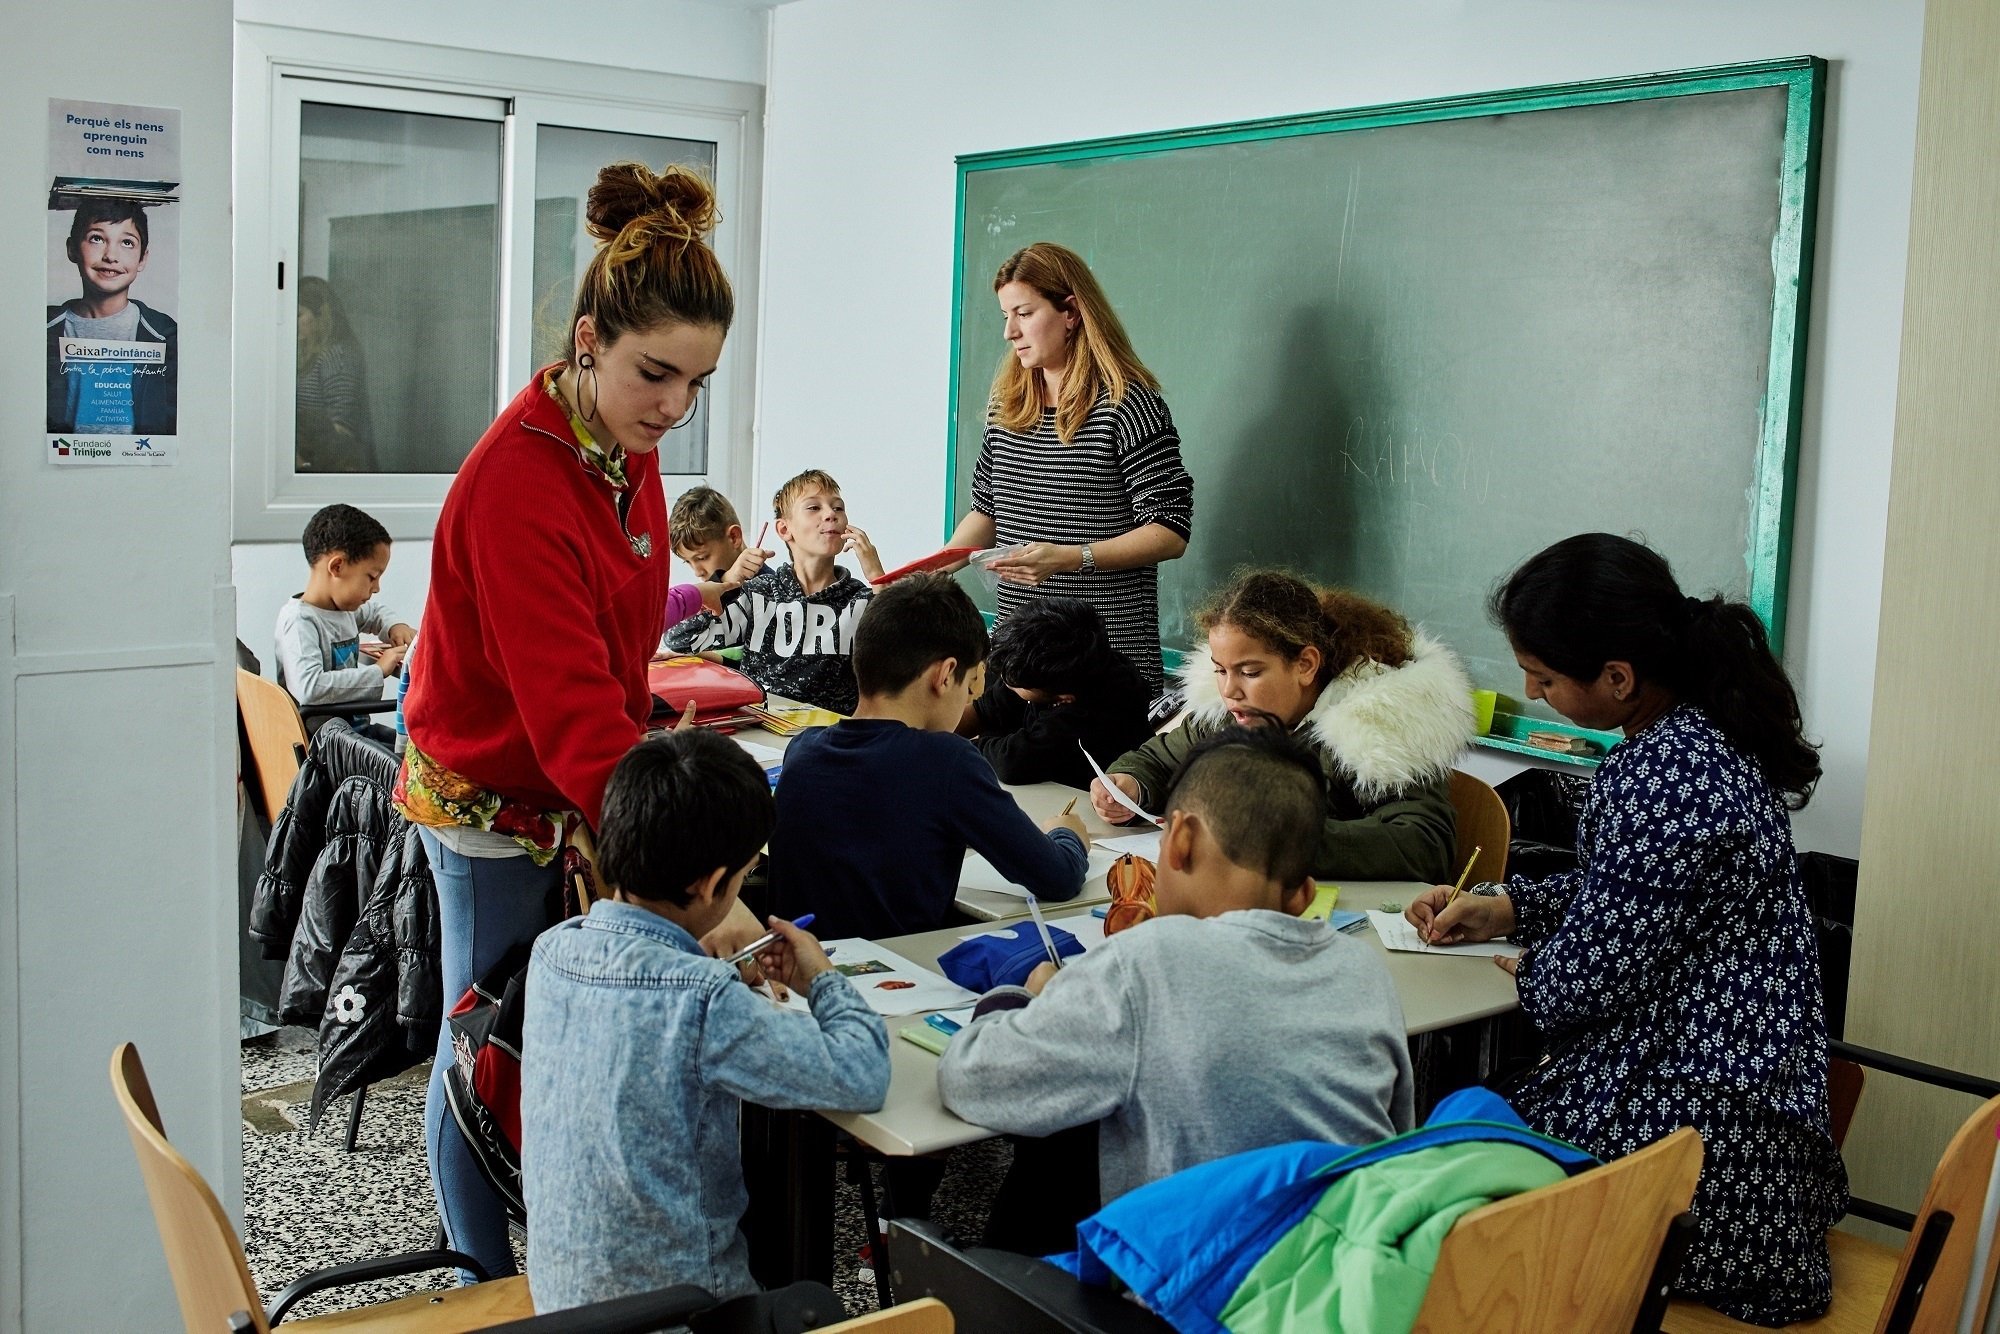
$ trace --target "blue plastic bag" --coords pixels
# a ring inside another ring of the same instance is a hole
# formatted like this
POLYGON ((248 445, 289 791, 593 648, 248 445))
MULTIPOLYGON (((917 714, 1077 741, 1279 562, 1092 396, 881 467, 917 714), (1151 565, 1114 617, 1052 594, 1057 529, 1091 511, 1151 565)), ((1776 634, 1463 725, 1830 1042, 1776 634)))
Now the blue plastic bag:
MULTIPOLYGON (((1022 985, 1035 967, 1049 958, 1039 934, 1031 922, 1025 920, 963 941, 938 957, 938 967, 951 981, 970 990, 981 993, 1000 985, 1022 985)), ((1050 926, 1049 933, 1061 958, 1083 954, 1085 948, 1077 938, 1059 927, 1050 926)))

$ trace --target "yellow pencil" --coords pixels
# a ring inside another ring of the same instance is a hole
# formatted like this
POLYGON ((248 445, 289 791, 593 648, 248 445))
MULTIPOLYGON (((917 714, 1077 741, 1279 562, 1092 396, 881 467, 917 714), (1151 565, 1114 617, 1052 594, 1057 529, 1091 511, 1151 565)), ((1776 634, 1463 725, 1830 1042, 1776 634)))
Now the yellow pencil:
POLYGON ((1077 799, 1073 797, 1062 812, 1062 816, 1068 816, 1073 813, 1077 799))
POLYGON ((1475 863, 1484 847, 1476 845, 1458 879, 1458 880, 1448 895, 1444 907, 1448 909, 1457 895, 1463 889, 1475 863))

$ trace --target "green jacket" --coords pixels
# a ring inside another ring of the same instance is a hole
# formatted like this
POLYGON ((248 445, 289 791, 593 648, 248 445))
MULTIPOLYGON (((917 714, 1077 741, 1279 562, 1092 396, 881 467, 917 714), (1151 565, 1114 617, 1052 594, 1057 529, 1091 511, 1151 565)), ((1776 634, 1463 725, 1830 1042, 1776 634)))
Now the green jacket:
POLYGON ((1445 1236, 1460 1217, 1491 1202, 1565 1180, 1565 1169, 1538 1151, 1516 1143, 1467 1141, 1423 1149, 1369 1164, 1339 1178, 1301 1220, 1251 1268, 1220 1317, 1229 1334, 1293 1334, 1296 1330, 1345 1331, 1354 1334, 1405 1334, 1416 1322, 1445 1236))
MULTIPOLYGON (((1411 660, 1393 670, 1372 662, 1359 664, 1327 684, 1294 733, 1318 752, 1326 771, 1326 818, 1312 864, 1316 879, 1448 881, 1454 873, 1455 818, 1449 795, 1449 773, 1474 734, 1470 684, 1451 651, 1419 632, 1411 660)), ((1205 646, 1190 654, 1180 670, 1190 704, 1184 722, 1118 759, 1107 772, 1133 776, 1141 787, 1140 804, 1155 810, 1190 751, 1230 722, 1205 646)))

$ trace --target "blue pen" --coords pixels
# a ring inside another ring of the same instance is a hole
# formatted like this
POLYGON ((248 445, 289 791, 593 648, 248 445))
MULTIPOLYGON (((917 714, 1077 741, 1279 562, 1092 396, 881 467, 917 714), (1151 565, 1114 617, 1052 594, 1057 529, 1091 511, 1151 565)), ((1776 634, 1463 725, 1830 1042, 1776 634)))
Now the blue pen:
MULTIPOLYGON (((726 964, 739 965, 776 942, 779 938, 777 931, 770 931, 747 946, 722 960, 726 964)), ((815 919, 815 914, 809 912, 796 919, 791 925, 801 929, 810 926, 815 919)))

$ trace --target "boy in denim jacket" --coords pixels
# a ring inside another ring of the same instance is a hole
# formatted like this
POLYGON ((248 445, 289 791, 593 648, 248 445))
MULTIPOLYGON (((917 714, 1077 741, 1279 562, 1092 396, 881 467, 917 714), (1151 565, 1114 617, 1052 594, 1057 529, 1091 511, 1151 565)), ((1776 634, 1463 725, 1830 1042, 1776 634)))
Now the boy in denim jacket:
POLYGON ((615 768, 605 795, 596 869, 613 896, 543 934, 534 947, 528 983, 521 1090, 523 1186, 528 1215, 528 1274, 538 1311, 683 1284, 697 1285, 721 1299, 755 1290, 740 1224, 747 1202, 739 1155, 738 1116, 742 1099, 780 1108, 878 1109, 890 1082, 886 1028, 808 934, 772 918, 779 941, 760 957, 766 973, 808 996, 811 1018, 785 1012, 744 984, 735 969, 705 953, 700 940, 727 918, 775 818, 766 778, 749 754, 720 734, 695 728, 640 743, 615 768))

